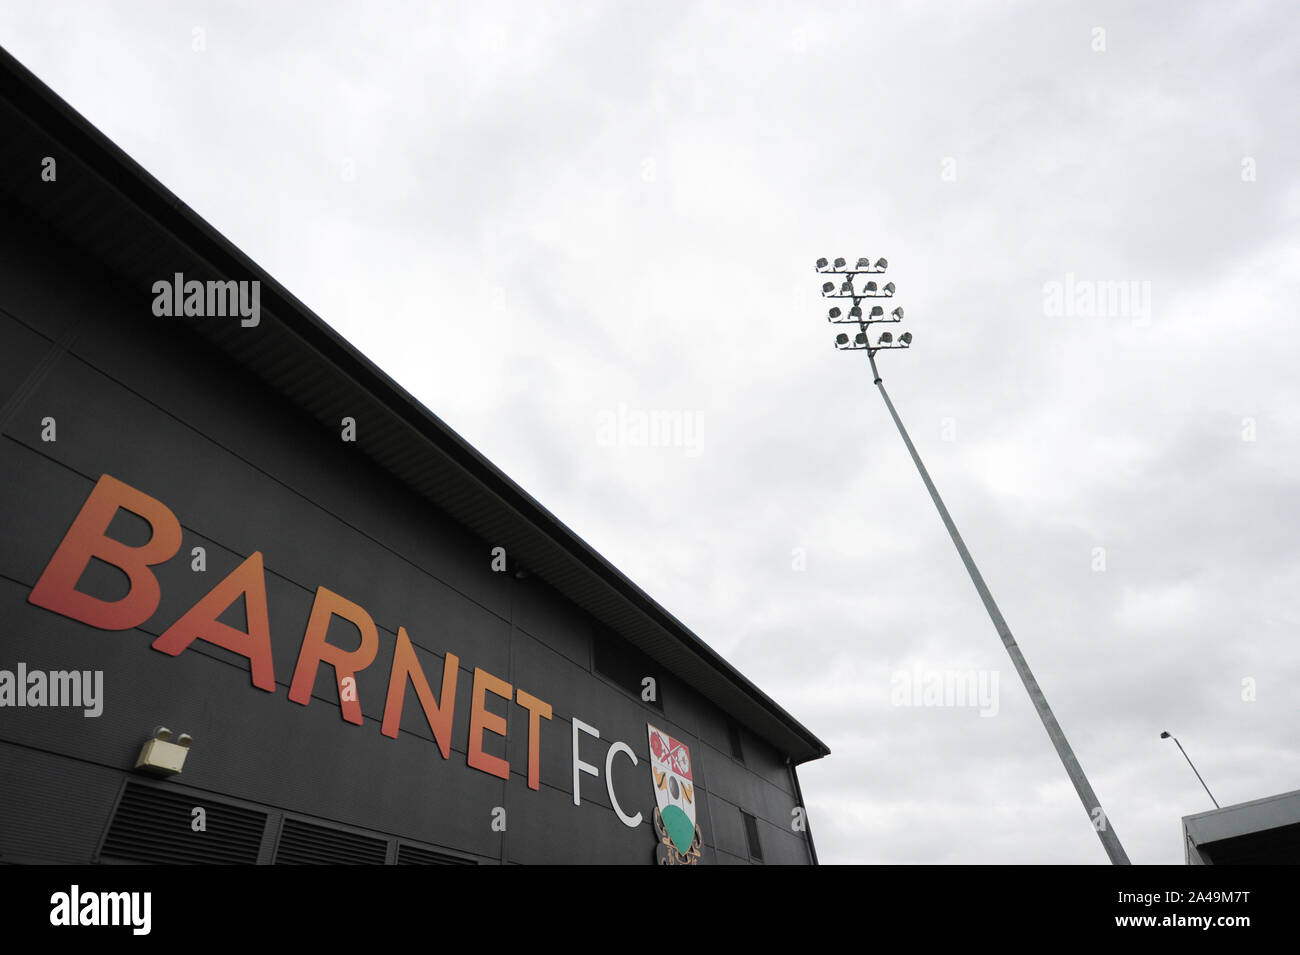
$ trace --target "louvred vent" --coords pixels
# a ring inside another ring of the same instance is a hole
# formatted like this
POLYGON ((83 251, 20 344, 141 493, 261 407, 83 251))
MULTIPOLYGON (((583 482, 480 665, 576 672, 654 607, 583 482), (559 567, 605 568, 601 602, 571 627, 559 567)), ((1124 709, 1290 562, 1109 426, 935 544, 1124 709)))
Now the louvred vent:
POLYGON ((477 865, 476 861, 471 859, 423 848, 403 844, 399 846, 397 864, 402 865, 477 865))
POLYGON ((256 864, 267 818, 265 813, 217 802, 204 797, 128 782, 100 853, 103 858, 158 864, 256 864), (196 809, 203 809, 203 829, 195 831, 196 809))
POLYGON ((275 864, 359 864, 382 865, 386 863, 387 847, 386 841, 324 826, 304 822, 286 817, 275 854, 275 864))

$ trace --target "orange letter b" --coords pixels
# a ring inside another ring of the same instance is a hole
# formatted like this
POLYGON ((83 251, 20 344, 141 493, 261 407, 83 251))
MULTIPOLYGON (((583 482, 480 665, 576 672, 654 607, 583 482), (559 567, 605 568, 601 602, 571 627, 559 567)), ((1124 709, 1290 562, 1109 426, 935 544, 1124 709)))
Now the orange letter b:
POLYGON ((29 596, 28 602, 103 630, 127 630, 141 625, 153 615, 160 602, 160 589, 156 577, 148 568, 174 557, 182 543, 182 531, 176 516, 159 501, 106 474, 100 478, 29 596), (97 558, 122 570, 131 582, 127 595, 116 601, 103 601, 75 589, 92 558, 97 558), (137 515, 150 524, 153 536, 143 546, 131 547, 104 536, 119 507, 137 515))

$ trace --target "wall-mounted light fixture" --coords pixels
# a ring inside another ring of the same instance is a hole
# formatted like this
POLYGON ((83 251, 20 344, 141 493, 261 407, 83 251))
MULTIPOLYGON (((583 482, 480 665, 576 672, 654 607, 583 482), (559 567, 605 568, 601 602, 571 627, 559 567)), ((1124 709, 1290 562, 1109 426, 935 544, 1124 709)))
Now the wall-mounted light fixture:
POLYGON ((173 734, 167 727, 159 726, 154 729, 151 737, 142 748, 134 768, 150 774, 164 777, 181 773, 190 746, 193 740, 189 734, 182 733, 175 742, 171 742, 173 734))

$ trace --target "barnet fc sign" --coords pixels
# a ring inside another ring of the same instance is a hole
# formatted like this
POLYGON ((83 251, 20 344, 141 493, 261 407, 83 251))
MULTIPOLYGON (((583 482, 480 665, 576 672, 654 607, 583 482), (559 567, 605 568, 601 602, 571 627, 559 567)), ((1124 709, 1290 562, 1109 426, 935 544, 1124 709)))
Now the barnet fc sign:
MULTIPOLYGON (((108 475, 101 476, 28 597, 30 603, 102 630, 131 630, 150 620, 161 602, 160 584, 151 568, 172 559, 182 546, 182 528, 175 514, 160 501, 108 475), (130 582, 128 593, 117 601, 104 601, 76 589, 92 558, 121 569, 130 582), (147 521, 152 533, 146 543, 131 547, 106 535, 119 508, 147 521)), ((256 550, 152 642, 153 649, 175 657, 199 639, 246 657, 253 688, 275 694, 276 690, 262 553, 256 550), (245 605, 247 631, 222 623, 219 618, 242 599, 245 605)), ((333 667, 341 715, 349 724, 364 724, 354 675, 370 666, 379 651, 378 629, 364 607, 323 587, 317 587, 287 696, 292 702, 309 706, 320 664, 333 667), (335 616, 352 623, 361 634, 360 646, 350 651, 331 644, 325 639, 335 616)), ((656 805, 653 822, 660 839, 656 852, 660 861, 696 863, 702 839, 695 822, 697 798, 688 748, 662 731, 648 725, 656 805)), ((510 762, 484 752, 484 734, 507 735, 507 716, 489 705, 489 697, 519 706, 528 713, 527 784, 532 791, 540 788, 541 720, 552 720, 552 704, 475 666, 467 747, 467 766, 508 780, 510 762)), ((404 627, 398 626, 380 733, 397 738, 407 684, 413 687, 443 759, 449 758, 460 660, 450 651, 444 655, 439 694, 436 698, 404 627)), ((612 780, 613 761, 621 755, 637 766, 638 758, 626 742, 613 741, 605 754, 604 776, 611 809, 626 826, 637 829, 643 821, 642 813, 628 814, 620 802, 612 780)), ((574 716, 572 722, 573 803, 581 806, 581 775, 601 776, 601 768, 580 758, 581 735, 600 738, 600 730, 574 716)))

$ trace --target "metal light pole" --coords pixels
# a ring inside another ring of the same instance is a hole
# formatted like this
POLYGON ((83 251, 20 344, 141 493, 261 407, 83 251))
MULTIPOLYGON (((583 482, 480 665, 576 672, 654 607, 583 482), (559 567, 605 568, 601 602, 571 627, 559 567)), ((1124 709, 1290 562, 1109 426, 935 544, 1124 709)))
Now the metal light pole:
POLYGON ((1209 790, 1203 779, 1176 737, 1174 737, 1166 731, 1162 731, 1159 738, 1172 738, 1175 742, 1194 772, 1217 809, 1221 808, 1209 790))
POLYGON ((854 286, 859 275, 875 276, 885 272, 888 264, 882 257, 873 264, 866 258, 859 258, 855 267, 849 268, 844 258, 838 258, 832 263, 823 258, 815 264, 819 273, 845 277, 840 285, 828 280, 822 287, 823 296, 829 299, 844 299, 853 302, 846 316, 839 307, 830 308, 829 321, 833 324, 855 324, 860 329, 851 342, 848 333, 839 333, 834 341, 839 350, 866 350, 874 381, 982 601, 1020 677, 1112 864, 1129 864, 1129 860, 1053 713, 943 502, 883 385, 874 357, 877 351, 911 347, 911 332, 902 333, 896 343, 891 332, 883 332, 874 345, 868 341, 868 328, 871 324, 902 322, 903 308, 895 308, 887 319, 881 306, 871 306, 864 316, 862 301, 894 297, 895 287, 892 282, 880 287, 874 278, 866 279, 860 289, 854 286))

